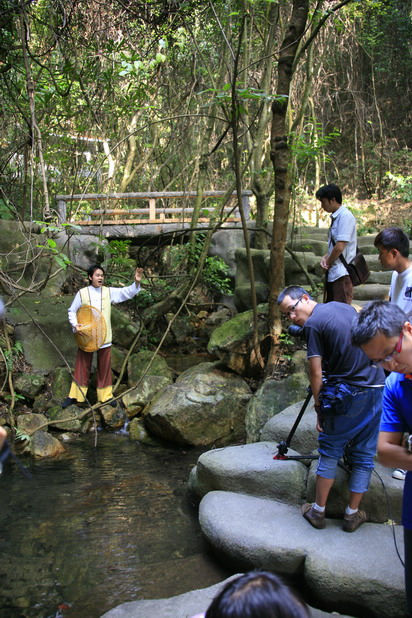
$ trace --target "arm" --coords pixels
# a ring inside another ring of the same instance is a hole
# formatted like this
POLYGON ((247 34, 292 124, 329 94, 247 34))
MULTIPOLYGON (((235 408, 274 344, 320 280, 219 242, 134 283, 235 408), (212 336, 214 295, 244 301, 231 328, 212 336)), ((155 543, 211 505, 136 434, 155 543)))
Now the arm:
POLYGON ((0 451, 1 451, 5 442, 7 437, 7 433, 4 427, 0 426, 0 451))
POLYGON ((345 241, 337 241, 334 246, 330 254, 327 254, 322 257, 320 264, 323 269, 328 270, 336 260, 341 255, 345 248, 348 243, 345 241))
POLYGON ((309 376, 310 384, 314 400, 315 409, 317 413, 317 429, 319 432, 323 431, 320 418, 319 409, 320 403, 319 399, 319 395, 323 385, 322 376, 322 358, 319 356, 313 356, 308 359, 309 365, 309 376))
POLYGON ((405 470, 412 470, 412 454, 408 452, 403 444, 403 432, 390 432, 382 431, 379 433, 378 444, 378 458, 379 462, 388 467, 398 467, 405 470))
POLYGON ((73 301, 68 311, 68 318, 70 323, 72 327, 73 332, 77 332, 79 326, 77 322, 77 312, 81 305, 81 301, 80 292, 77 292, 73 301))
POLYGON ((134 283, 127 287, 123 288, 110 288, 111 300, 112 304, 117 304, 131 299, 140 292, 140 284, 143 274, 143 268, 136 268, 134 275, 134 283))

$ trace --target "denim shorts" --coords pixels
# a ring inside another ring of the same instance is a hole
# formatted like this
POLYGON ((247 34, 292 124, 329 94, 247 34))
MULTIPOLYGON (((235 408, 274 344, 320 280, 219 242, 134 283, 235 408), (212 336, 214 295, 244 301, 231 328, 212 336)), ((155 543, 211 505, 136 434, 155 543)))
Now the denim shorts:
POLYGON ((351 387, 351 393, 345 401, 345 411, 338 415, 332 413, 324 415, 322 419, 323 432, 319 433, 318 439, 320 456, 317 471, 318 476, 331 479, 335 477, 338 460, 343 456, 345 450, 351 469, 349 484, 350 491, 363 493, 368 489, 371 473, 373 469, 380 422, 383 387, 351 387))

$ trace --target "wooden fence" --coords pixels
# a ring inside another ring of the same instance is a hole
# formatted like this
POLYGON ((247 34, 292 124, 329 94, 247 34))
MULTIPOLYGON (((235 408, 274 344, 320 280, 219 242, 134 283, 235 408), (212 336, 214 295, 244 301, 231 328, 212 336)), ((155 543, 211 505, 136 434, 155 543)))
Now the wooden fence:
MULTIPOLYGON (((67 202, 86 202, 93 201, 104 202, 104 206, 89 211, 86 216, 77 216, 75 211, 69 217, 70 222, 83 226, 108 225, 130 225, 191 223, 194 208, 186 205, 177 206, 175 202, 192 200, 197 197, 197 193, 192 191, 182 192, 166 192, 90 194, 56 195, 59 222, 63 223, 67 221, 67 202), (119 202, 123 200, 140 200, 146 203, 141 208, 122 208, 115 204, 116 207, 108 208, 108 203, 119 202)), ((223 191, 205 191, 202 197, 204 198, 200 211, 199 223, 208 223, 215 209, 215 204, 208 206, 207 201, 211 198, 221 198, 227 194, 223 191)), ((237 194, 234 192, 229 203, 223 209, 223 217, 226 222, 236 222, 241 221, 237 204, 237 194)), ((242 194, 242 204, 246 219, 249 219, 250 209, 249 199, 253 192, 246 189, 242 194)))

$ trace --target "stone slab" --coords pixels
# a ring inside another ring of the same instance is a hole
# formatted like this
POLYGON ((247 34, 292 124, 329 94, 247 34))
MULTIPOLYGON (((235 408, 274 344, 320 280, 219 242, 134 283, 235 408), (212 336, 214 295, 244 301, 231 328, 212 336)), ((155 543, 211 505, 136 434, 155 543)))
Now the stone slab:
MULTIPOLYGON (((214 597, 226 583, 240 575, 238 574, 207 588, 192 591, 166 599, 144 600, 128 602, 121 605, 103 614, 101 618, 189 618, 198 613, 205 611, 214 597)), ((332 614, 314 608, 310 608, 312 618, 330 618, 332 614)), ((341 616, 341 618, 351 618, 334 612, 333 616, 341 616)))
MULTIPOLYGON (((391 527, 378 524, 366 523, 354 533, 348 534, 341 529, 342 521, 328 519, 325 530, 315 530, 304 520, 298 508, 271 500, 227 492, 215 491, 207 494, 200 503, 199 518, 202 531, 217 551, 246 568, 257 567, 270 569, 285 575, 302 574, 306 583, 319 603, 331 610, 346 611, 359 616, 367 615, 376 618, 405 618, 403 569, 395 550, 391 527)), ((403 554, 402 530, 397 526, 395 530, 400 549, 403 554)))

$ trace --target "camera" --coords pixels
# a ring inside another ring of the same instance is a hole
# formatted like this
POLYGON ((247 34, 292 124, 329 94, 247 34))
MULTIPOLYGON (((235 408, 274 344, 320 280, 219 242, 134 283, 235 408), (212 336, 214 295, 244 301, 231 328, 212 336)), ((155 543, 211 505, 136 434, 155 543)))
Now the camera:
POLYGON ((292 324, 291 326, 290 324, 287 330, 288 334, 296 338, 304 338, 304 330, 302 326, 292 324))

